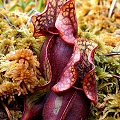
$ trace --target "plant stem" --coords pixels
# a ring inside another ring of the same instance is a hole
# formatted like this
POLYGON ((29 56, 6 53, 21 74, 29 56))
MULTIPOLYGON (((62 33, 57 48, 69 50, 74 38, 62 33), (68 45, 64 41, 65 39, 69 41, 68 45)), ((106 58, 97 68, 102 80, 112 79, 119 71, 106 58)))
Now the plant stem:
POLYGON ((113 0, 111 5, 110 10, 108 16, 110 18, 113 12, 116 2, 116 0, 113 0))

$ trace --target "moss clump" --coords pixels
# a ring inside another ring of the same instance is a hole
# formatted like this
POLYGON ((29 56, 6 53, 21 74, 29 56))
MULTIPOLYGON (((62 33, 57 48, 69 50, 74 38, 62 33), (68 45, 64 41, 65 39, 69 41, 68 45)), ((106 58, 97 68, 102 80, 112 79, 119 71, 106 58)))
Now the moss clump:
MULTIPOLYGON (((30 18, 26 13, 24 13, 17 11, 13 11, 11 12, 4 9, 0 9, 0 60, 0 101, 6 109, 5 104, 9 109, 13 117, 16 117, 13 119, 20 119, 23 111, 23 98, 28 94, 32 93, 42 85, 46 84, 47 81, 42 77, 40 71, 39 72, 40 66, 39 60, 41 48, 45 40, 45 37, 39 37, 37 38, 33 37, 33 33, 34 29, 32 23, 28 22, 30 18)), ((2 117, 1 114, 0 117, 2 117)))

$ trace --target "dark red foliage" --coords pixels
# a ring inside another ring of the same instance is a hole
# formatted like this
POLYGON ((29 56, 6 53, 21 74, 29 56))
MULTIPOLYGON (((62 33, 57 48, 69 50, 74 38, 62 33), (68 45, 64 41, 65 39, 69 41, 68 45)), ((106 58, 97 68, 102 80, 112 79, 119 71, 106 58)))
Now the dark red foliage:
POLYGON ((27 96, 26 97, 24 100, 24 110, 23 115, 21 120, 28 120, 34 118, 38 115, 40 116, 42 113, 43 108, 46 101, 49 95, 49 92, 46 96, 46 91, 50 90, 49 89, 49 85, 45 85, 47 86, 44 86, 38 89, 33 93, 35 94, 31 94, 27 96))
POLYGON ((79 73, 79 75, 77 81, 77 82, 82 83, 82 87, 87 97, 96 105, 97 103, 97 88, 95 74, 95 66, 93 62, 94 61, 94 57, 95 51, 97 47, 97 45, 93 42, 87 39, 83 38, 79 38, 77 39, 76 40, 76 44, 79 46, 80 50, 80 58, 79 62, 75 63, 77 64, 75 65, 79 73))
POLYGON ((88 116, 89 112, 87 111, 90 111, 90 100, 86 98, 83 91, 78 91, 80 92, 73 90, 75 89, 71 89, 62 93, 58 93, 52 92, 51 93, 45 104, 45 106, 43 110, 43 120, 85 120, 86 116, 88 116))
POLYGON ((59 81, 61 74, 63 71, 63 70, 67 64, 73 52, 73 45, 69 45, 64 42, 60 37, 56 35, 57 36, 50 36, 46 41, 42 49, 41 53, 41 57, 40 61, 41 65, 41 71, 42 71, 44 76, 47 76, 45 75, 45 71, 44 69, 46 68, 45 63, 46 65, 45 60, 46 58, 49 59, 50 65, 51 65, 52 79, 50 83, 51 87, 56 83, 59 81))
POLYGON ((41 14, 32 16, 32 22, 34 26, 34 36, 39 36, 46 35, 46 33, 57 34, 58 34, 58 31, 55 26, 56 19, 59 13, 60 9, 62 6, 64 2, 64 0, 48 0, 46 9, 41 14))
MULTIPOLYGON (((44 100, 39 103, 41 104, 36 104, 34 107, 30 109, 29 107, 27 110, 28 105, 23 107, 25 108, 24 111, 26 113, 23 113, 22 120, 28 120, 34 118, 34 117, 42 112, 44 104, 45 104, 45 98, 44 100)), ((27 102, 26 104, 28 104, 27 102)), ((30 105, 29 104, 29 106, 30 106, 30 105)))
MULTIPOLYGON (((97 46, 94 42, 84 38, 79 38, 77 34, 78 28, 75 10, 75 0, 69 0, 64 3, 64 0, 48 0, 47 6, 44 12, 38 15, 34 15, 32 18, 32 22, 34 26, 34 36, 46 35, 47 37, 42 49, 40 58, 41 70, 43 76, 48 82, 46 86, 50 85, 50 90, 48 95, 47 93, 47 101, 44 99, 46 103, 40 102, 38 107, 39 107, 41 111, 43 107, 43 114, 42 116, 43 120, 85 120, 89 114, 90 108, 90 104, 91 100, 96 106, 97 102, 97 88, 95 74, 94 56, 97 46)), ((39 104, 35 104, 31 107, 34 109, 39 104)), ((30 106, 27 103, 26 106, 30 106)), ((38 111, 35 112, 38 113, 38 111)))
POLYGON ((67 65, 66 66, 63 70, 62 75, 61 73, 61 77, 59 81, 60 82, 56 82, 58 83, 52 87, 52 90, 56 92, 59 92, 66 91, 66 90, 71 88, 75 83, 78 77, 78 72, 75 66, 75 63, 79 61, 80 59, 80 50, 75 46, 74 45, 74 50, 73 54, 72 54, 70 59, 69 60, 67 65))

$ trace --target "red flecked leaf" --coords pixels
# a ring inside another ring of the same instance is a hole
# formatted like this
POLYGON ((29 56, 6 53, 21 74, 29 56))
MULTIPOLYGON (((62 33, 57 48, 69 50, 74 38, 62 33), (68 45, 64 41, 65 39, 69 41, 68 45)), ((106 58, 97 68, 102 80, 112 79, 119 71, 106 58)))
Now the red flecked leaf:
POLYGON ((47 32, 54 34, 58 34, 58 32, 56 28, 55 27, 55 22, 61 7, 62 7, 62 6, 64 2, 64 0, 48 0, 46 8, 43 12, 43 13, 32 16, 32 22, 34 26, 34 36, 39 36, 46 35, 47 32))
POLYGON ((41 67, 41 71, 44 76, 45 76, 44 70, 45 71, 46 71, 45 68, 46 70, 45 62, 46 58, 50 60, 49 61, 51 68, 52 74, 51 72, 52 76, 52 79, 50 83, 51 87, 59 81, 61 74, 63 71, 63 70, 67 64, 73 52, 73 45, 66 44, 60 37, 56 35, 57 36, 53 36, 48 38, 43 46, 41 53, 40 63, 41 67))
POLYGON ((95 105, 96 105, 98 100, 97 95, 97 88, 95 74, 95 66, 93 62, 94 55, 96 48, 95 46, 94 50, 93 48, 88 57, 89 62, 93 65, 91 66, 93 66, 91 71, 89 71, 86 75, 84 79, 83 86, 84 91, 87 97, 91 100, 92 100, 95 105))
POLYGON ((46 120, 85 120, 89 113, 90 109, 90 101, 85 95, 83 91, 76 91, 72 89, 69 90, 58 94, 57 94, 53 92, 50 93, 50 95, 47 100, 44 106, 43 111, 43 119, 46 120))
POLYGON ((80 49, 81 53, 80 60, 76 65, 76 67, 79 73, 78 79, 82 84, 83 82, 83 89, 87 97, 92 101, 93 101, 94 104, 97 104, 97 88, 95 74, 95 66, 93 62, 94 60, 94 54, 97 47, 97 45, 93 42, 87 39, 83 38, 78 38, 77 41, 77 43, 80 49))
POLYGON ((70 0, 64 4, 61 9, 57 19, 55 25, 59 32, 60 37, 66 42, 70 44, 74 44, 75 38, 75 37, 77 34, 78 28, 77 24, 77 20, 75 10, 75 0, 70 0))
POLYGON ((78 76, 78 72, 75 67, 74 64, 80 60, 80 51, 77 47, 76 45, 74 48, 74 51, 67 65, 64 69, 62 74, 61 75, 60 81, 58 83, 52 87, 52 89, 55 93, 56 92, 64 91, 70 88, 74 85, 76 81, 78 76))

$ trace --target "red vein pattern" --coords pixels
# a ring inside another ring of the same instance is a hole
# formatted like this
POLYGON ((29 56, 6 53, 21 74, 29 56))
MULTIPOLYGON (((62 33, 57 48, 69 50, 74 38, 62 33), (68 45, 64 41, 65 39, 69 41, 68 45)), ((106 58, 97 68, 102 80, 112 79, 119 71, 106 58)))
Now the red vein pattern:
POLYGON ((77 26, 77 22, 75 10, 75 0, 70 0, 64 4, 61 9, 57 19, 55 25, 59 32, 60 37, 66 42, 70 44, 74 44, 75 38, 75 37, 77 34, 78 29, 77 26))
POLYGON ((32 16, 32 22, 34 26, 34 36, 42 36, 46 35, 47 32, 54 34, 58 34, 58 32, 56 28, 55 29, 55 25, 56 19, 59 13, 60 9, 62 6, 64 2, 64 0, 48 0, 46 8, 43 12, 43 13, 32 16))
POLYGON ((83 89, 87 97, 92 101, 93 101, 94 104, 97 104, 97 91, 95 73, 95 66, 93 62, 94 61, 94 57, 95 51, 97 47, 97 45, 93 42, 87 39, 83 38, 78 38, 77 41, 77 43, 80 49, 81 53, 80 60, 77 64, 76 66, 78 71, 79 71, 78 75, 79 74, 78 80, 80 77, 80 81, 82 78, 83 82, 83 89))
POLYGON ((97 47, 93 48, 95 49, 92 49, 88 57, 88 59, 92 66, 93 66, 92 70, 87 73, 84 79, 83 86, 84 91, 87 97, 92 101, 94 101, 92 102, 96 105, 98 100, 97 95, 97 91, 98 93, 97 88, 95 74, 95 66, 93 62, 93 58, 94 58, 95 51, 97 47))
POLYGON ((55 85, 52 87, 52 90, 55 92, 59 92, 64 91, 72 87, 76 81, 78 76, 78 72, 75 67, 74 64, 80 60, 80 50, 76 47, 74 47, 74 51, 67 65, 64 69, 62 74, 61 77, 60 81, 55 85))

